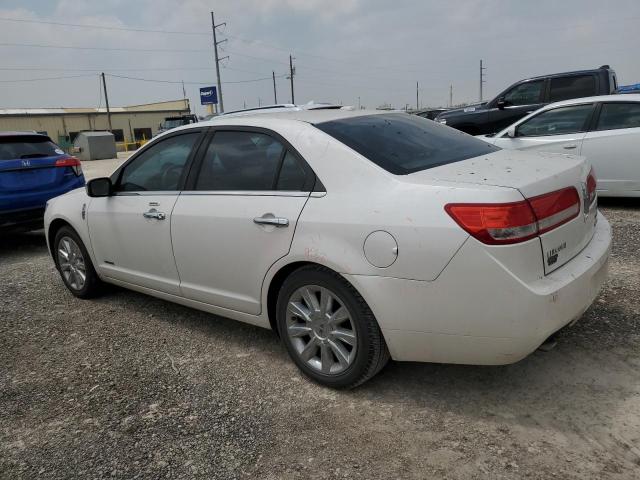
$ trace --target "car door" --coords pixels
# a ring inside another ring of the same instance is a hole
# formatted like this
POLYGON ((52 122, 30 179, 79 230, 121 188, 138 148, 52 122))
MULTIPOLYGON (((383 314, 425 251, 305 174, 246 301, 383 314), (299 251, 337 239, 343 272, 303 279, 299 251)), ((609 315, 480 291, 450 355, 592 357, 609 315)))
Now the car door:
POLYGON ((182 192, 175 206, 171 220, 174 257, 180 277, 182 295, 190 299, 244 313, 259 314, 261 310, 260 298, 263 279, 271 265, 289 252, 297 220, 309 196, 315 180, 313 173, 306 163, 282 138, 269 131, 237 128, 233 129, 217 129, 210 137, 190 180, 190 189, 182 192))
POLYGON ((593 130, 587 133, 583 142, 581 154, 586 156, 594 167, 598 178, 598 190, 621 195, 640 192, 640 127, 640 102, 608 102, 602 104, 597 121, 593 130))
POLYGON ((502 148, 524 150, 535 150, 559 153, 569 153, 578 154, 595 106, 591 103, 573 105, 545 110, 540 113, 525 120, 514 128, 515 137, 509 137, 507 131, 501 133, 494 143, 502 148))
POLYGON ((545 80, 534 80, 517 84, 494 100, 490 106, 489 115, 489 125, 488 132, 497 132, 510 125, 521 118, 543 106, 544 102, 545 80))
POLYGON ((99 273, 108 278, 172 294, 179 295, 179 278, 172 251, 170 228, 170 218, 194 150, 202 136, 202 130, 192 129, 170 135, 146 147, 132 158, 112 178, 114 184, 112 196, 91 199, 88 211, 89 234, 99 273))

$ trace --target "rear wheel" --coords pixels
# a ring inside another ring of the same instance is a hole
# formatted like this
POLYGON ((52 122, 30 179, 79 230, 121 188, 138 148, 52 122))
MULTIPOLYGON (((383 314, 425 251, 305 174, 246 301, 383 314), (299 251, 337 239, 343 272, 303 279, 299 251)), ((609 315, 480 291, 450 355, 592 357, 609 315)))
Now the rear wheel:
POLYGON ((81 298, 90 298, 98 294, 102 288, 102 283, 96 273, 90 258, 82 241, 75 231, 69 227, 62 227, 56 233, 54 241, 54 260, 57 268, 65 285, 74 296, 81 298))
POLYGON ((277 322, 280 335, 292 359, 305 375, 321 384, 335 388, 352 388, 366 381, 382 369, 389 359, 389 353, 375 318, 364 300, 352 286, 336 273, 322 267, 311 266, 298 269, 286 279, 279 293, 277 305, 277 322))

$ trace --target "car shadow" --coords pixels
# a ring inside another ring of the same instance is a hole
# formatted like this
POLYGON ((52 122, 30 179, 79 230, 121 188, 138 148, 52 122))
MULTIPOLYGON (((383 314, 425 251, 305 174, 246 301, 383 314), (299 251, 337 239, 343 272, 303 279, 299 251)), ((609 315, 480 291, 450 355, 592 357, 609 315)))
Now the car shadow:
MULTIPOLYGON (((501 366, 479 366, 398 362, 392 362, 374 378, 354 390, 338 392, 337 402, 362 401, 382 407, 424 409, 444 415, 453 412, 485 421, 495 420, 505 424, 537 426, 567 432, 586 431, 591 422, 604 429, 611 421, 610 412, 614 412, 627 400, 637 394, 633 388, 640 380, 640 356, 633 343, 633 338, 640 338, 640 325, 632 312, 611 304, 608 298, 594 304, 577 324, 560 332, 557 347, 549 352, 536 351, 516 364, 501 366)), ((285 350, 273 332, 129 291, 117 290, 97 299, 108 306, 116 299, 120 304, 126 296, 127 308, 151 312, 156 320, 177 324, 186 336, 196 333, 204 334, 213 341, 218 340, 235 351, 248 351, 267 356, 272 368, 281 368, 283 377, 290 376, 294 370, 285 350)))
POLYGON ((29 232, 0 232, 0 259, 9 255, 14 255, 17 253, 23 255, 31 255, 35 253, 46 253, 46 240, 44 234, 44 230, 38 230, 29 232))
POLYGON ((635 210, 640 209, 640 198, 609 197, 604 197, 606 198, 598 197, 598 206, 608 208, 615 208, 627 210, 635 210))

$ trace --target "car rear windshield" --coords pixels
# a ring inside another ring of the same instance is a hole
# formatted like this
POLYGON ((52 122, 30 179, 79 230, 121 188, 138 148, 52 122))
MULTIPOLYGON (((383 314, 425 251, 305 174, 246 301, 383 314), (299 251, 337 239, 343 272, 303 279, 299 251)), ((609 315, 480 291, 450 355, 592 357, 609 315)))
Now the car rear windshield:
POLYGON ((42 136, 15 136, 0 136, 0 160, 9 160, 44 157, 59 155, 55 150, 59 148, 48 137, 42 136))
POLYGON ((493 152, 499 148, 457 130, 417 116, 400 113, 389 113, 347 118, 314 124, 317 128, 330 135, 376 164, 393 174, 403 175, 459 161, 493 152))

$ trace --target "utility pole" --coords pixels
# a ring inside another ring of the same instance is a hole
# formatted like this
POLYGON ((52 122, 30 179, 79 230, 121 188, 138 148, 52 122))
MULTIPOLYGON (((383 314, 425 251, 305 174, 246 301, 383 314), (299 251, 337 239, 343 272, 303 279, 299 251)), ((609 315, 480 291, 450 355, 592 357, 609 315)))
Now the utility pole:
POLYGON ((416 82, 416 110, 419 110, 419 84, 420 83, 416 82))
POLYGON ((480 73, 479 94, 479 99, 481 103, 483 100, 483 84, 487 82, 485 80, 485 76, 486 76, 484 72, 486 69, 483 65, 483 60, 480 60, 480 73))
POLYGON ((361 110, 361 99, 359 95, 358 98, 358 110, 361 110))
POLYGON ((289 58, 290 70, 289 80, 290 78, 291 92, 291 103, 295 105, 294 88, 294 81, 295 69, 292 62, 293 58, 290 54, 289 58))
MULTIPOLYGON (((186 100, 186 92, 185 87, 184 80, 182 80, 182 84, 183 100, 186 100)), ((189 113, 191 113, 190 106, 189 104, 189 113)))
POLYGON ((273 84, 274 96, 274 104, 277 104, 277 95, 276 86, 275 73, 276 72, 272 71, 273 84))
POLYGON ((214 48, 215 64, 216 66, 217 84, 219 107, 219 113, 223 113, 224 109, 220 75, 219 62, 230 57, 226 56, 219 59, 218 52, 218 45, 228 40, 224 39, 218 42, 217 40, 216 31, 217 28, 226 25, 226 22, 216 25, 214 18, 214 12, 211 12, 211 17, 213 37, 214 48))
POLYGON ((106 83, 104 71, 101 74, 104 92, 106 106, 109 131, 111 132, 112 130, 112 125, 110 111, 109 103, 108 99, 106 83))
POLYGON ((453 107, 453 86, 451 83, 450 87, 449 96, 449 107, 453 107))
POLYGON ((258 97, 258 107, 261 107, 261 99, 262 98, 258 97))

